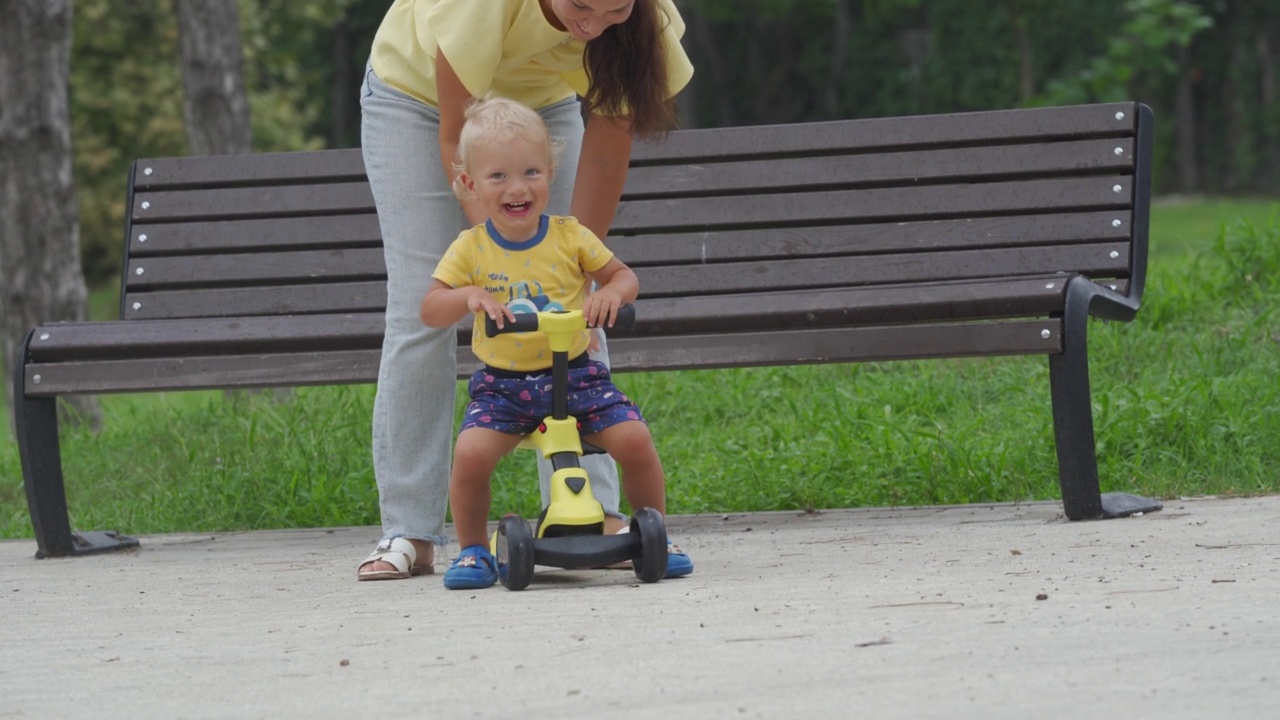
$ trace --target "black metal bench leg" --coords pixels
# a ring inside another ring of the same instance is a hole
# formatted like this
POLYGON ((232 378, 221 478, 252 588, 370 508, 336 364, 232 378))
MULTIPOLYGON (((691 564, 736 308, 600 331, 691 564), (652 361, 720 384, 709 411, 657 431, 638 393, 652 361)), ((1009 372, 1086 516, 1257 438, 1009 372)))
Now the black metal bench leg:
POLYGON ((1163 506, 1159 501, 1125 493, 1100 493, 1088 366, 1086 332, 1090 298, 1087 293, 1069 291, 1063 326, 1064 353, 1049 356, 1050 378, 1055 436, 1061 488, 1065 513, 1070 520, 1104 519, 1160 510, 1163 506))
MULTIPOLYGON (((37 543, 37 558, 68 556, 123 549, 138 546, 138 540, 110 531, 75 533, 70 527, 61 462, 58 434, 56 398, 30 398, 25 395, 25 362, 20 362, 15 370, 14 395, 14 422, 30 515, 37 543)), ((25 344, 21 357, 26 358, 25 344)))

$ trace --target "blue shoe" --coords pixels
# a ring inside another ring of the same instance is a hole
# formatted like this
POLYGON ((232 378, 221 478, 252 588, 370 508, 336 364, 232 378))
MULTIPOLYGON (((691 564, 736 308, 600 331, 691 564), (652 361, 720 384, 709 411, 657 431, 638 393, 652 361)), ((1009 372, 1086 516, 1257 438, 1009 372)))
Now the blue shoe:
POLYGON ((678 546, 669 541, 668 544, 668 564, 666 573, 664 577, 667 579, 681 577, 691 574, 693 571, 693 563, 689 556, 678 546))
POLYGON ((444 575, 443 584, 446 589, 480 589, 487 588, 495 584, 499 578, 496 561, 486 546, 477 544, 463 548, 444 575))

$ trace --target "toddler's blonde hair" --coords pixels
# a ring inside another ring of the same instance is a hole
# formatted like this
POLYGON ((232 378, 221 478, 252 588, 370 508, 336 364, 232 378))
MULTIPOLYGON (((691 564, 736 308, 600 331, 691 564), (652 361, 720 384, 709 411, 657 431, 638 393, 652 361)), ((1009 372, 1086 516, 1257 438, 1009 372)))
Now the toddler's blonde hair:
POLYGON ((543 145, 547 148, 548 158, 553 168, 563 143, 551 138, 548 128, 540 114, 520 102, 504 97, 489 94, 484 97, 470 102, 464 112, 465 121, 460 134, 454 173, 453 189, 458 198, 469 199, 474 194, 461 183, 461 172, 471 173, 470 161, 475 149, 497 142, 504 142, 514 137, 520 137, 530 142, 543 145))

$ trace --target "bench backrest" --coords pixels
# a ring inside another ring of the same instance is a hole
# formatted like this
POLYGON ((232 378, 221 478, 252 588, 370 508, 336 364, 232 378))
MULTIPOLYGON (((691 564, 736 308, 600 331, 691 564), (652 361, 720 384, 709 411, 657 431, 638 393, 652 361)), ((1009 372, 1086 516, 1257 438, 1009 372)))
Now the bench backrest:
MULTIPOLYGON (((709 318, 742 314, 742 305, 801 295, 795 313, 829 311, 845 322, 858 310, 829 293, 869 288, 910 298, 929 285, 1074 272, 1096 279, 1137 301, 1145 274, 1150 152, 1149 109, 1133 103, 1112 104, 674 132, 663 144, 637 146, 609 243, 639 273, 649 329, 694 331, 709 318)), ((384 271, 378 225, 359 150, 139 160, 133 170, 121 309, 122 319, 381 313, 384 302, 384 271)), ((941 311, 953 316, 996 314, 978 292, 969 307, 951 300, 941 311)), ((859 322, 893 321, 892 304, 877 302, 859 322)), ((788 322, 782 316, 754 322, 788 322)))

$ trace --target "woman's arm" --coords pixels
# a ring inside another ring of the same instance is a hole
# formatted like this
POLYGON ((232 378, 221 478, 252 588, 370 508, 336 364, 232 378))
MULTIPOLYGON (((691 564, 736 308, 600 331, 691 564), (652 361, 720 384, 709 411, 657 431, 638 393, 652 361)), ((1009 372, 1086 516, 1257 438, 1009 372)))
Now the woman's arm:
MULTIPOLYGON (((472 97, 456 74, 446 58, 442 50, 437 50, 435 67, 440 120, 440 133, 439 137, 441 161, 446 177, 452 182, 456 177, 455 165, 458 159, 458 149, 461 131, 465 120, 465 110, 472 97)), ((485 222, 484 212, 476 200, 459 199, 470 227, 485 222)))
POLYGON ((614 218, 625 181, 632 145, 629 118, 593 116, 588 120, 585 128, 573 194, 570 213, 599 238, 604 239, 614 218))

